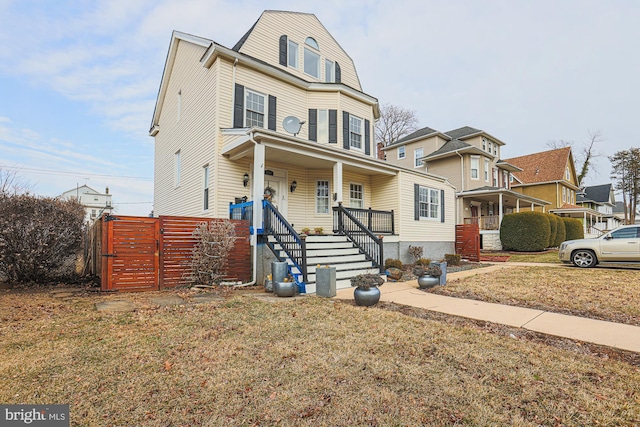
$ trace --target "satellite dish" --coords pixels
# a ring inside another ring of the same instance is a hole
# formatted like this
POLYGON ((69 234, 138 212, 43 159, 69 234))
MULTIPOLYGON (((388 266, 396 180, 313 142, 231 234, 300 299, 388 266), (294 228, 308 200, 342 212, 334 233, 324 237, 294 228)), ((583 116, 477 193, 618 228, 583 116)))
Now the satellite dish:
POLYGON ((283 127, 287 132, 292 133, 294 137, 295 136, 300 132, 302 125, 306 122, 304 121, 300 121, 297 117, 293 116, 287 116, 283 121, 283 127))

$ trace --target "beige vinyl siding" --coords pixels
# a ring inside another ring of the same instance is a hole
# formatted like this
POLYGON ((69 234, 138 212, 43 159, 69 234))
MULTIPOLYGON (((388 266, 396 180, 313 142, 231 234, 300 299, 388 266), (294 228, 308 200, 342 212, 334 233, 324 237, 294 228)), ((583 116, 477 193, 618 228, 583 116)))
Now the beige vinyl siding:
MULTIPOLYGON (((198 61, 204 52, 204 48, 185 41, 178 41, 175 59, 160 116, 158 121, 159 131, 155 138, 155 157, 154 214, 159 215, 186 215, 199 216, 203 214, 202 185, 202 166, 208 163, 213 166, 211 170, 211 189, 217 185, 214 152, 217 136, 216 117, 217 109, 215 104, 217 83, 217 67, 205 68, 198 61), (174 188, 174 155, 179 149, 181 154, 181 178, 179 187, 174 188), (180 101, 181 111, 178 119, 178 92, 181 92, 180 101), (201 126, 201 123, 209 123, 209 126, 201 126)), ((215 214, 210 208, 209 215, 215 214)))
POLYGON ((253 178, 247 187, 243 187, 243 178, 245 173, 251 174, 251 167, 249 159, 243 159, 236 161, 231 161, 224 157, 219 157, 217 173, 218 178, 216 186, 214 190, 216 194, 216 205, 217 217, 228 217, 229 204, 234 203, 236 197, 240 198, 246 196, 248 201, 252 199, 252 195, 251 191, 253 178))
POLYGON ((359 184, 363 185, 363 208, 368 209, 366 208, 372 207, 372 199, 371 195, 373 190, 370 181, 370 176, 350 172, 345 170, 343 173, 343 187, 342 185, 343 206, 350 207, 350 183, 359 184))
POLYGON ((270 64, 286 70, 291 73, 306 80, 324 82, 324 62, 325 58, 339 63, 341 70, 341 79, 342 83, 362 91, 353 61, 313 14, 272 11, 265 11, 257 22, 250 35, 241 47, 240 52, 247 54, 270 64), (313 37, 317 42, 320 49, 320 78, 316 79, 304 72, 304 49, 306 37, 313 37), (287 35, 288 39, 297 43, 299 47, 299 65, 297 69, 279 65, 279 40, 281 35, 287 35))
MULTIPOLYGON (((428 171, 433 174, 445 177, 449 180, 450 183, 456 187, 457 191, 465 191, 469 189, 468 184, 462 185, 461 170, 461 160, 459 156, 455 155, 449 157, 432 161, 428 163, 428 171)), ((464 166, 467 170, 470 166, 470 160, 468 156, 464 156, 464 166)), ((468 181, 468 170, 464 173, 466 178, 468 181)))
POLYGON ((372 193, 371 196, 371 208, 378 210, 384 210, 389 211, 394 210, 394 226, 397 234, 399 233, 400 225, 400 218, 399 211, 400 203, 399 180, 399 175, 389 176, 385 175, 371 176, 372 193))
POLYGON ((400 211, 399 232, 401 241, 453 241, 455 237, 455 209, 456 211, 454 189, 444 183, 432 179, 427 176, 422 176, 415 174, 401 172, 399 176, 400 204, 400 211), (414 217, 414 184, 418 184, 422 186, 445 191, 445 221, 444 223, 439 220, 422 220, 416 221, 414 217))

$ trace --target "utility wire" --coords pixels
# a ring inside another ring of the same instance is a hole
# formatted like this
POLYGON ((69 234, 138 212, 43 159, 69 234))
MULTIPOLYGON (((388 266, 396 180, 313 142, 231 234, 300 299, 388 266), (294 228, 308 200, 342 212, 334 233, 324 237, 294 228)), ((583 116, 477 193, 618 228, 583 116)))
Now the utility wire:
POLYGON ((153 181, 153 178, 146 177, 124 176, 104 174, 100 174, 84 172, 78 172, 64 171, 44 169, 23 167, 8 166, 4 165, 0 165, 0 169, 10 170, 18 172, 25 171, 25 172, 44 173, 57 175, 78 176, 88 176, 99 177, 114 178, 136 180, 153 181))

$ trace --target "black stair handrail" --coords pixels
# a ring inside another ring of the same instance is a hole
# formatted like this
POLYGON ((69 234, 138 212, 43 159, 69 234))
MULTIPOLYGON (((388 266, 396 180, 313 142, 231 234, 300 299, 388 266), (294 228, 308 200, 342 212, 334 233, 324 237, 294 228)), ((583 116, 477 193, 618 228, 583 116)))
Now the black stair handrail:
MULTIPOLYGON (((273 236, 278 243, 301 273, 303 283, 307 283, 307 263, 306 244, 305 239, 299 235, 276 208, 267 200, 263 200, 264 224, 264 230, 265 234, 273 236)), ((283 261, 274 249, 274 253, 280 261, 283 261)))
POLYGON ((342 207, 347 211, 353 215, 360 222, 365 225, 372 233, 387 234, 394 235, 395 231, 394 210, 389 211, 368 209, 346 207, 342 207))
POLYGON ((383 239, 375 235, 353 215, 339 202, 337 207, 333 207, 334 217, 334 227, 338 233, 345 235, 351 241, 361 250, 369 261, 373 262, 376 267, 382 272, 384 270, 383 239))

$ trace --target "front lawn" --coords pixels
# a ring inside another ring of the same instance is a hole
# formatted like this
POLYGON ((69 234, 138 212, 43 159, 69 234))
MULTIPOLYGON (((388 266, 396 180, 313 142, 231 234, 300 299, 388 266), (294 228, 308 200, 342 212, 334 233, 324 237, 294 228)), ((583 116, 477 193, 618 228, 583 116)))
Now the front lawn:
POLYGON ((549 311, 576 315, 640 326, 640 271, 629 269, 614 270, 609 268, 581 269, 574 267, 523 267, 504 268, 489 274, 481 274, 458 280, 449 280, 446 286, 434 288, 428 291, 440 294, 481 300, 490 302, 534 308, 549 311))
POLYGON ((631 364, 492 333, 468 324, 412 317, 378 308, 363 308, 347 303, 312 297, 269 303, 241 293, 207 303, 194 304, 191 291, 165 292, 161 295, 180 294, 188 303, 163 308, 148 302, 156 293, 75 296, 67 300, 55 299, 48 292, 0 291, 0 403, 70 403, 73 425, 160 426, 302 425, 323 426, 381 425, 565 425, 637 425, 640 421, 640 370, 631 364), (135 312, 113 313, 96 311, 95 302, 127 298, 139 306, 135 312))
POLYGON ((554 263, 558 264, 561 263, 559 259, 557 250, 549 250, 543 252, 533 253, 503 252, 481 252, 481 255, 500 256, 509 256, 508 262, 529 262, 550 263, 554 263))

